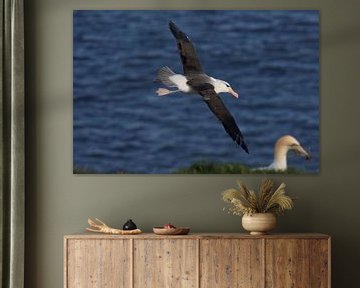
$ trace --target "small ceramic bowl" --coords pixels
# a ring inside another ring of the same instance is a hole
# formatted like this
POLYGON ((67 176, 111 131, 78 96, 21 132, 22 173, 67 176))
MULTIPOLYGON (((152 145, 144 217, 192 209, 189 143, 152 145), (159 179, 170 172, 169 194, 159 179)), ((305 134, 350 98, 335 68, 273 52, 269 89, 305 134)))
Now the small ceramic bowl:
POLYGON ((158 227, 154 227, 153 230, 154 233, 158 235, 185 235, 189 233, 190 229, 189 227, 185 227, 169 228, 158 227))

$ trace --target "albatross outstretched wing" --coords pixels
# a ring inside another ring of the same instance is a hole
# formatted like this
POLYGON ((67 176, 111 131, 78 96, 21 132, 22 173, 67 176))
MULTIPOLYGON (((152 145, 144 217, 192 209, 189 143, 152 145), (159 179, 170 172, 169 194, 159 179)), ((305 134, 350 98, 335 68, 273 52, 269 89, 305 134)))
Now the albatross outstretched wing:
POLYGON ((245 152, 249 154, 249 151, 244 139, 244 138, 233 117, 230 113, 217 93, 211 87, 206 89, 198 90, 198 93, 203 96, 204 101, 205 101, 210 109, 215 115, 222 123, 225 130, 237 144, 241 146, 245 151, 245 152))
POLYGON ((174 23, 175 22, 169 21, 169 27, 172 33, 176 39, 178 49, 181 59, 183 66, 184 75, 187 76, 196 73, 204 73, 200 62, 197 56, 196 51, 193 45, 190 40, 185 33, 180 30, 174 23))

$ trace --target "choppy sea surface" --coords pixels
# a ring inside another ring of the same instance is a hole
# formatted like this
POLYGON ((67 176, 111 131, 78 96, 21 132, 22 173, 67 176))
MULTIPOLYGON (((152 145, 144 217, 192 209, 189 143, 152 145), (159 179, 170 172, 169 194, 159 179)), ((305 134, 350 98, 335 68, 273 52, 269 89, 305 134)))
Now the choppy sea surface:
POLYGON ((74 11, 73 23, 73 169, 84 169, 101 173, 115 173, 123 171, 131 173, 170 173, 179 168, 186 167, 197 161, 234 162, 254 167, 268 166, 273 160, 274 143, 281 135, 290 134, 296 137, 305 149, 311 152, 313 158, 309 161, 289 153, 288 166, 315 173, 319 170, 319 13, 314 11, 116 11, 74 11), (250 151, 249 156, 227 135, 222 126, 198 95, 172 94, 163 98, 154 94, 160 83, 153 83, 158 68, 168 66, 178 73, 183 73, 174 38, 168 28, 168 22, 171 18, 192 40, 206 72, 213 77, 225 80, 241 95, 238 99, 222 93, 222 98, 244 135, 250 151))

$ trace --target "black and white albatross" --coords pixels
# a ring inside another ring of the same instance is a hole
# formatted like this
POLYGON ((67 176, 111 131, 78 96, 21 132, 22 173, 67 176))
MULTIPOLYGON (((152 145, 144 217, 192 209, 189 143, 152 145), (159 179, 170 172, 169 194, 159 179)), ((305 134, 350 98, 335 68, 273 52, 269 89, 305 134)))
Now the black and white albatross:
POLYGON ((168 67, 163 67, 158 70, 158 80, 168 87, 177 88, 177 90, 169 90, 165 88, 160 88, 155 92, 160 96, 164 96, 175 92, 192 93, 200 94, 207 105, 214 114, 221 122, 225 130, 235 142, 239 145, 249 154, 249 151, 242 134, 233 117, 222 101, 218 94, 223 92, 231 94, 238 99, 238 95, 227 82, 208 76, 204 71, 197 55, 194 47, 187 35, 183 32, 171 21, 169 23, 169 27, 176 40, 179 54, 182 62, 184 75, 175 73, 168 67))

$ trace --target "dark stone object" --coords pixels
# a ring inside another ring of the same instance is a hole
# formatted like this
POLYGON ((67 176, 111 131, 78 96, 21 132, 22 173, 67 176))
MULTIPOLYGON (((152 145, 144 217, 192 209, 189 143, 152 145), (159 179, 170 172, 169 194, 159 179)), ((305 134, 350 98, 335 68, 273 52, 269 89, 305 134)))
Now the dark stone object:
POLYGON ((137 228, 136 224, 131 220, 133 219, 129 219, 123 226, 123 230, 133 230, 137 229, 137 228))

